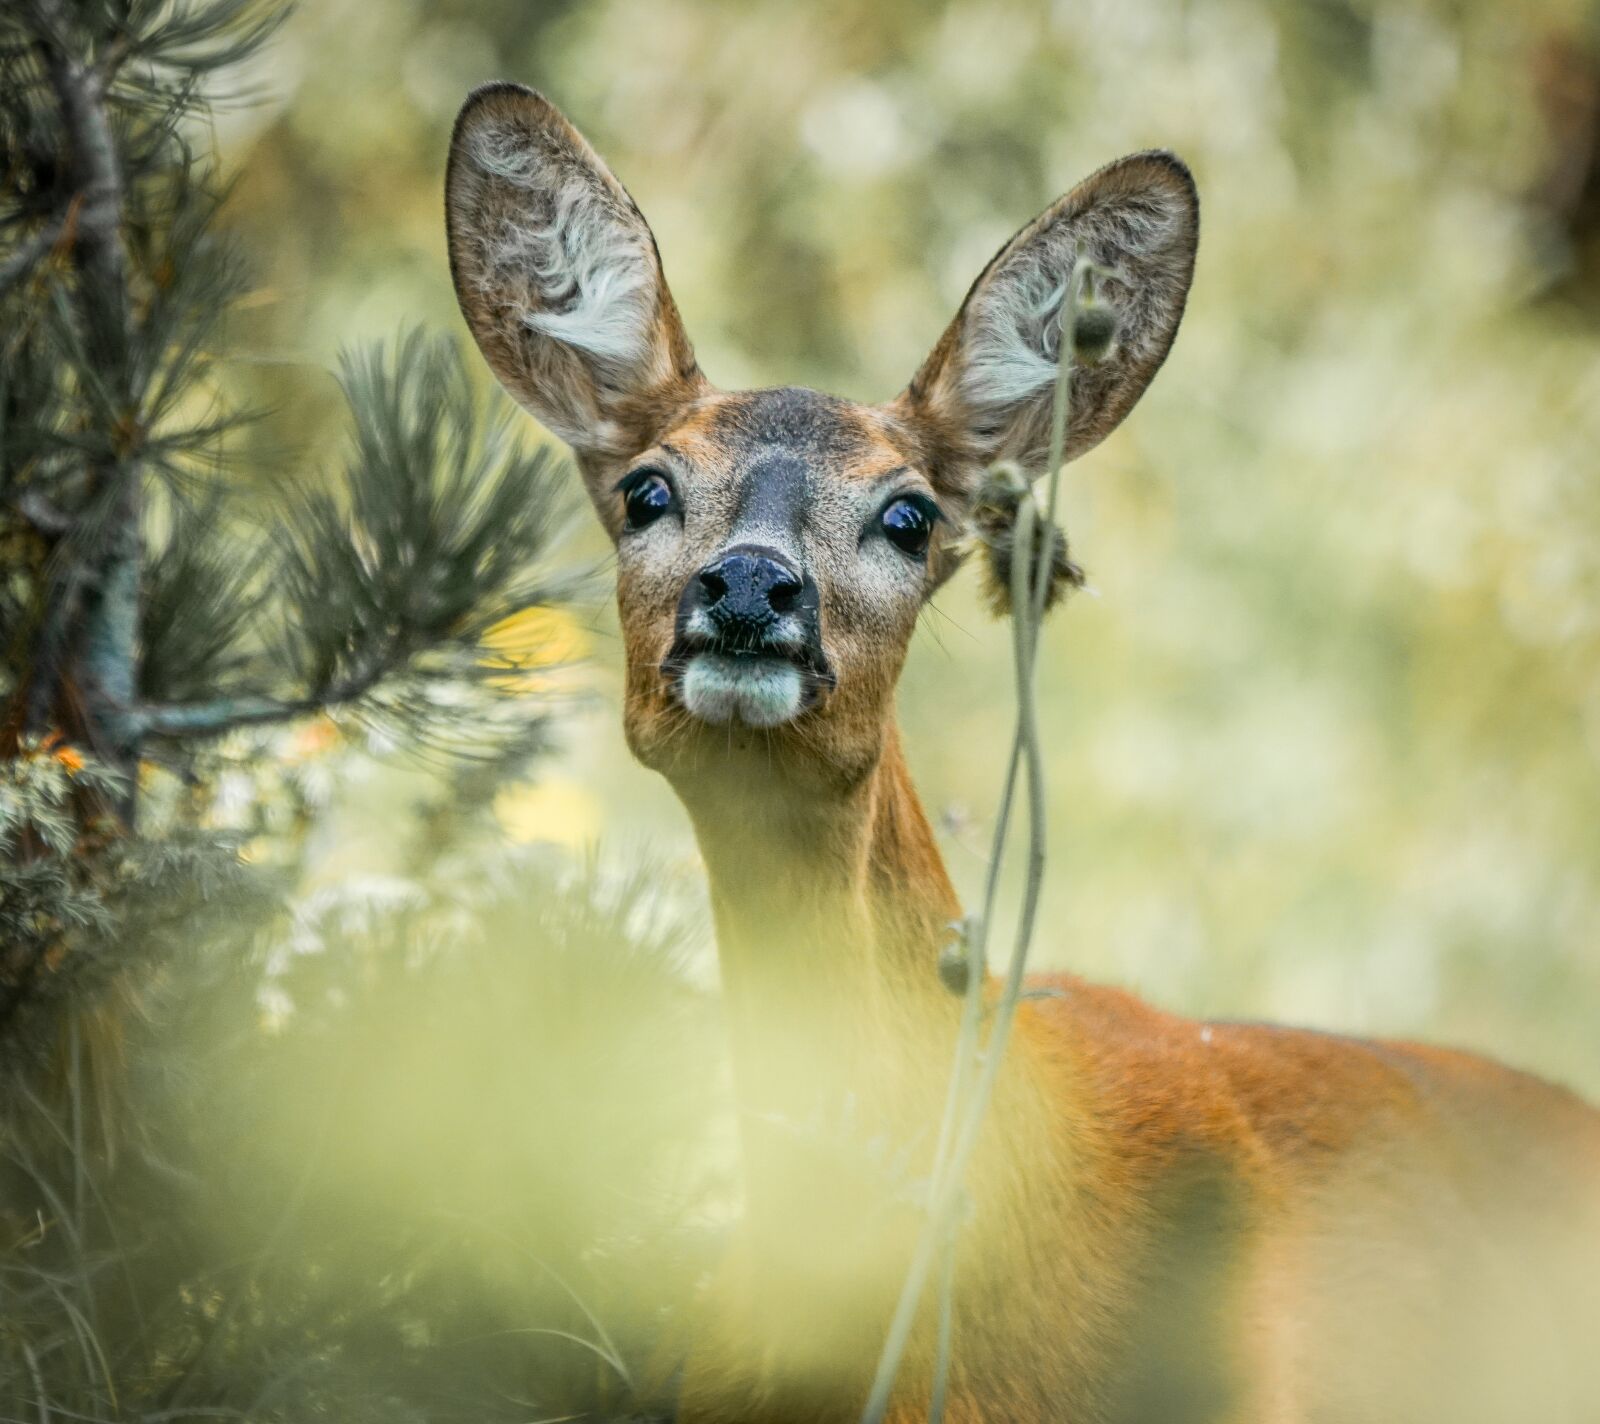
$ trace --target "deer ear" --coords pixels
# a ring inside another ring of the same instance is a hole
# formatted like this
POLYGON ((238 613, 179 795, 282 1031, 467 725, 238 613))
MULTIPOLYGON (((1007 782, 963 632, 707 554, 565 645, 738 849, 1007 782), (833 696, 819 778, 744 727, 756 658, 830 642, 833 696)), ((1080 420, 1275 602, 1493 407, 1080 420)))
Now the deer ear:
POLYGON ((1078 254, 1109 274, 1098 282, 1098 297, 1117 316, 1117 341, 1103 361, 1074 369, 1066 458, 1078 456, 1104 438, 1134 405, 1168 354, 1184 309, 1193 271, 1198 235, 1198 197, 1189 169, 1170 153, 1155 151, 1125 157, 1100 170, 1060 199, 1007 243, 975 282, 956 317, 893 409, 913 426, 928 447, 936 483, 968 496, 984 466, 1005 457, 1036 473, 1046 461, 1059 350, 1061 306, 1078 254))
POLYGON ((504 82, 479 88, 467 99, 454 127, 446 183, 446 214, 451 271, 461 310, 490 367, 514 398, 584 457, 624 457, 648 446, 677 407, 693 396, 703 380, 664 279, 654 237, 630 196, 573 126, 541 94, 504 82))

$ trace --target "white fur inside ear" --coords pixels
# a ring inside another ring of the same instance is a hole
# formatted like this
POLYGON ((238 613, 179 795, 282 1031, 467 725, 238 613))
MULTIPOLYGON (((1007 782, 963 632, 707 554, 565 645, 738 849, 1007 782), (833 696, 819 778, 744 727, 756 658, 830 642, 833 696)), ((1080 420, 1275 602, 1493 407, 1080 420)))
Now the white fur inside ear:
POLYGON ((1055 379, 1059 352, 1061 306, 1066 292, 1066 275, 1047 270, 1034 259, 1014 264, 1022 270, 1001 272, 976 305, 970 331, 969 357, 962 378, 962 393, 975 409, 1006 407, 1031 399, 1055 379))
POLYGON ((531 300, 521 319, 528 328, 625 373, 638 373, 653 357, 652 330, 658 297, 655 259, 647 232, 597 180, 569 156, 550 153, 529 143, 526 132, 512 125, 487 123, 469 136, 465 154, 484 176, 523 190, 528 198, 502 214, 499 230, 486 236, 486 290, 509 280, 526 284, 531 300))
MULTIPOLYGON (((1076 258, 1081 255, 1112 275, 1101 286, 1102 296, 1120 315, 1126 332, 1130 317, 1141 316, 1151 294, 1138 289, 1145 263, 1158 263, 1180 238, 1181 210, 1156 200, 1132 200, 1094 208, 1044 228, 1001 262, 974 299, 967 323, 967 357, 961 379, 962 395, 975 411, 1008 409, 1040 397, 1055 382, 1060 352, 1062 307, 1076 258)), ((1136 344, 1146 323, 1134 321, 1131 334, 1136 344)))
POLYGON ((737 720, 754 727, 772 727, 792 719, 801 711, 803 696, 801 673, 792 663, 774 658, 735 657, 703 652, 691 660, 683 676, 680 695, 688 712, 718 726, 737 720))

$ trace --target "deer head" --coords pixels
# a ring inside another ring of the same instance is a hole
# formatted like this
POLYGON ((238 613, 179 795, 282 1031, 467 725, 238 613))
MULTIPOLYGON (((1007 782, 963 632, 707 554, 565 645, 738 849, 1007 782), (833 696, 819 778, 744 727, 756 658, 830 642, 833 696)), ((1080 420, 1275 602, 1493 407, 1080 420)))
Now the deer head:
POLYGON ((985 465, 1006 457, 1035 472, 1045 459, 1062 298, 1078 251, 1109 273, 1100 291, 1118 317, 1118 343, 1108 359, 1074 374, 1069 458, 1091 448, 1126 416, 1168 353, 1183 310, 1194 261, 1199 210, 1188 169, 1166 152, 1137 153, 1101 169, 1021 230, 987 265, 928 359, 896 400, 872 406, 796 388, 724 393, 701 373, 667 286, 654 236, 627 192, 573 126, 540 94, 500 83, 473 93, 453 132, 447 186, 448 247, 458 299, 477 343, 505 389, 573 449, 590 498, 615 545, 627 668, 625 725, 635 755, 680 785, 746 765, 807 793, 856 784, 877 765, 892 730, 892 696, 919 610, 956 565, 956 543, 985 465))

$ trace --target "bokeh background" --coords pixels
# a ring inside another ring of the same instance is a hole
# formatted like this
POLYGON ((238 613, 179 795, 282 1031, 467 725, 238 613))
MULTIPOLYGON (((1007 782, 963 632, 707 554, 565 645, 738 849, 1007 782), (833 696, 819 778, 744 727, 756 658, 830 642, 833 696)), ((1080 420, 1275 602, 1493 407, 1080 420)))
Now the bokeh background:
MULTIPOLYGON (((297 458, 337 440, 339 411, 327 368, 339 347, 413 321, 461 333, 443 253, 440 183, 449 122, 474 83, 508 77, 548 92, 596 144, 648 214, 704 368, 721 385, 803 383, 870 400, 899 390, 994 247, 1052 198, 1104 161, 1138 147, 1171 146, 1193 166, 1203 198, 1202 244, 1190 308, 1172 358, 1125 428, 1068 472, 1064 518, 1093 585, 1047 629, 1042 683, 1053 840, 1038 962, 1129 985, 1178 1010, 1458 1041, 1600 1092, 1600 20, 1592 4, 1249 0, 922 4, 308 0, 246 78, 259 103, 222 114, 218 139, 239 186, 229 212, 261 271, 260 291, 237 317, 232 378, 286 413, 257 439, 297 458)), ((584 664, 559 724, 560 754, 496 802, 508 837, 595 848, 602 865, 644 862, 691 909, 699 892, 688 826, 662 782, 630 763, 617 726, 619 659, 603 543, 578 510, 566 548, 593 594, 555 634, 584 664)), ((1006 632, 978 608, 968 575, 926 614, 900 694, 910 758, 962 889, 978 885, 1011 711, 1006 632)), ((418 771, 377 761, 337 780, 313 865, 326 880, 391 869, 418 771)))

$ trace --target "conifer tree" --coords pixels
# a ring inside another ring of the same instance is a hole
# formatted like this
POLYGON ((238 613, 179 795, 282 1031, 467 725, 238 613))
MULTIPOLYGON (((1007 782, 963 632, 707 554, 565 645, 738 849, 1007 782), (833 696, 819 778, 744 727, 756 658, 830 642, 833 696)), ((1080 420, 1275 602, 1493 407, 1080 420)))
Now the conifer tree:
POLYGON ((556 509, 553 461, 511 436, 506 413, 477 398, 450 344, 409 332, 387 349, 349 353, 341 371, 353 431, 341 465, 284 481, 269 520, 238 494, 238 431, 253 413, 231 408, 216 366, 227 345, 227 314, 251 280, 242 252, 218 220, 227 195, 208 147, 210 107, 280 23, 282 7, 250 0, 20 0, 0 14, 0 689, 0 1038, 26 1001, 116 957, 129 935, 127 889, 187 914, 236 872, 232 846, 179 824, 141 824, 141 767, 156 763, 190 777, 219 736, 330 711, 385 724, 406 741, 512 754, 537 734, 538 712, 500 692, 515 662, 487 639, 496 626, 565 592, 542 568, 556 509))
POLYGON ((495 835, 496 792, 546 745, 549 704, 527 674, 547 657, 528 627, 572 586, 547 570, 565 482, 547 453, 521 444, 499 397, 480 399, 450 343, 416 332, 342 359, 349 434, 342 452, 281 475, 244 464, 246 410, 229 404, 229 306, 250 288, 211 143, 210 113, 283 17, 260 0, 16 0, 0 9, 0 1417, 154 1422, 183 1418, 381 1421, 647 1417, 653 1383, 641 1366, 698 1260, 681 1225, 688 1174, 659 1165, 699 1128, 706 1098, 705 997, 686 983, 684 929, 656 906, 648 876, 606 885, 495 835), (393 835, 404 872, 364 901, 361 886, 295 884, 317 811, 273 757, 280 746, 318 738, 317 718, 334 718, 356 741, 429 756, 433 800, 393 835), (243 775, 264 783, 243 829, 218 830, 222 785, 243 775), (273 1033, 261 1027, 271 994, 294 1005, 273 1033), (275 847, 253 864, 243 843, 275 847))

